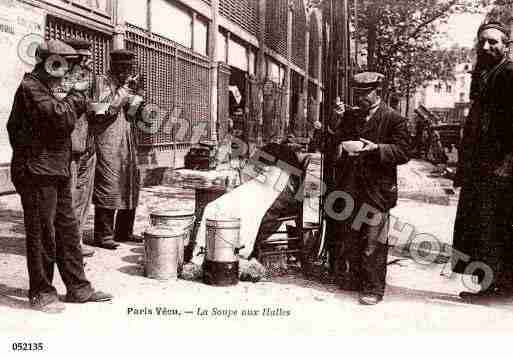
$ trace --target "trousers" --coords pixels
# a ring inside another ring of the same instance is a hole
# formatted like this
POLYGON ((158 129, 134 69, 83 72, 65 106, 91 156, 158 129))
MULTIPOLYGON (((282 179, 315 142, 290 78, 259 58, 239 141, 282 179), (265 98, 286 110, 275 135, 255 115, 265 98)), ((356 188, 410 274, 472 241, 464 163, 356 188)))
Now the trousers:
POLYGON ((92 199, 94 184, 94 178, 96 159, 96 155, 91 155, 87 153, 72 161, 70 169, 71 169, 72 190, 73 208, 76 214, 79 226, 80 241, 82 242, 82 239, 84 226, 87 221, 87 217, 92 199))
POLYGON ((112 209, 95 206, 94 234, 95 240, 98 243, 111 239, 122 242, 130 240, 133 233, 136 209, 112 209))
POLYGON ((388 235, 389 215, 388 211, 373 214, 380 217, 379 223, 374 225, 359 222, 354 215, 344 222, 329 218, 328 223, 328 233, 329 239, 332 243, 332 250, 331 255, 335 257, 335 273, 342 287, 346 286, 358 289, 361 293, 377 295, 383 297, 385 291, 388 249, 388 235))
POLYGON ((23 208, 26 237, 27 263, 29 278, 29 299, 41 295, 57 296, 56 288, 52 285, 55 263, 68 292, 78 299, 87 299, 92 294, 93 290, 90 283, 86 278, 84 271, 83 259, 80 248, 78 224, 75 214, 72 208, 71 181, 68 177, 35 175, 24 169, 22 176, 13 176, 13 182, 17 191, 20 195, 23 208))

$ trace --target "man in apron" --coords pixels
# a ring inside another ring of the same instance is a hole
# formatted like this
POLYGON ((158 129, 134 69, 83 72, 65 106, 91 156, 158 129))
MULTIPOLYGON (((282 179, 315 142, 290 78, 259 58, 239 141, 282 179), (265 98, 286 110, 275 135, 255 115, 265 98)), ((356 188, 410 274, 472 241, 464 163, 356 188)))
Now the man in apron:
POLYGON ((136 91, 138 76, 132 76, 134 58, 135 54, 126 50, 116 50, 111 52, 110 72, 107 77, 106 86, 100 91, 99 102, 108 104, 105 114, 97 114, 94 128, 96 154, 97 158, 94 186, 93 201, 95 206, 94 239, 92 245, 108 249, 116 249, 120 242, 132 240, 133 228, 136 208, 138 204, 140 181, 140 174, 137 162, 136 121, 140 116, 142 107, 142 98, 136 91))

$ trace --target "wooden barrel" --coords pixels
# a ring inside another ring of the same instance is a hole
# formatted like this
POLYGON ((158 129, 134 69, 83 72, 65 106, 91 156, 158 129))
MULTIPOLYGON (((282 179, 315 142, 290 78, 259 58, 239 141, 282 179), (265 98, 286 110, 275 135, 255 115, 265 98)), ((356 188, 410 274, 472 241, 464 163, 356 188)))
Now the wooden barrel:
POLYGON ((179 243, 183 241, 185 233, 183 230, 158 227, 151 227, 145 231, 144 236, 145 262, 145 274, 147 277, 161 280, 177 279, 179 258, 178 259, 179 243))

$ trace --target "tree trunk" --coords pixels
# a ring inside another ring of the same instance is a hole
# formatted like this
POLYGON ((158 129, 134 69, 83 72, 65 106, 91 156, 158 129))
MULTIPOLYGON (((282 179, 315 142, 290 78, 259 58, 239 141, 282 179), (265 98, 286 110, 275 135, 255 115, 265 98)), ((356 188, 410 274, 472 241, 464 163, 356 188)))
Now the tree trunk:
POLYGON ((410 107, 410 76, 409 76, 407 85, 406 94, 406 98, 405 113, 405 117, 408 118, 410 107))

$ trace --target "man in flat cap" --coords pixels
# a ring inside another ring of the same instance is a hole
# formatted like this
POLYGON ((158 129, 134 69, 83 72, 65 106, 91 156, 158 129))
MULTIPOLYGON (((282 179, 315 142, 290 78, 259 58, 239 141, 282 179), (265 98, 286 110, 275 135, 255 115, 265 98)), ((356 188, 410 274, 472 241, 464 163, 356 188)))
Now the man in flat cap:
POLYGON ((335 112, 327 129, 330 144, 327 152, 337 152, 331 169, 334 173, 333 187, 329 188, 325 210, 327 217, 327 240, 331 242, 331 254, 334 260, 335 274, 342 289, 360 291, 359 300, 361 304, 372 305, 379 303, 384 296, 385 286, 387 254, 387 242, 389 211, 397 202, 397 166, 406 163, 409 159, 409 133, 407 127, 407 119, 403 118, 380 99, 384 75, 373 72, 364 72, 354 75, 352 86, 358 108, 348 108, 340 101, 335 108, 335 112))
POLYGON ((67 290, 66 301, 73 302, 104 301, 112 299, 109 294, 94 291, 85 276, 79 239, 78 224, 72 204, 70 173, 71 151, 71 134, 77 117, 86 111, 88 83, 83 81, 76 82, 64 98, 57 97, 52 90, 60 85, 69 67, 69 63, 76 59, 77 55, 73 48, 58 40, 50 40, 38 46, 36 54, 39 61, 31 73, 25 74, 15 94, 13 106, 7 125, 10 143, 13 149, 13 155, 11 163, 11 177, 14 185, 21 198, 24 213, 29 281, 29 298, 31 306, 35 309, 47 312, 61 312, 65 307, 59 302, 56 289, 52 284, 55 262, 67 290))
MULTIPOLYGON (((92 198, 96 157, 94 147, 93 126, 89 126, 89 121, 94 121, 94 119, 88 111, 77 118, 74 129, 71 135, 72 143, 72 154, 71 171, 72 187, 73 207, 76 213, 79 224, 79 231, 81 239, 81 249, 84 257, 89 257, 94 255, 94 250, 84 245, 82 240, 83 236, 83 232, 92 198)), ((86 40, 74 38, 64 40, 64 42, 74 48, 79 57, 72 65, 66 80, 72 83, 78 81, 87 81, 93 84, 94 78, 92 65, 92 52, 90 51, 91 43, 86 40)), ((91 101, 92 95, 91 90, 88 93, 88 100, 91 101)))
POLYGON ((513 91, 513 64, 508 58, 509 31, 500 23, 492 22, 481 25, 478 30, 477 61, 472 82, 472 105, 464 127, 457 174, 454 185, 462 187, 459 200, 454 230, 452 263, 454 272, 476 276, 481 287, 479 292, 461 292, 460 297, 470 300, 513 294, 513 238, 512 234, 513 198, 513 109, 511 98, 513 91))
POLYGON ((135 216, 135 211, 138 204, 140 181, 140 174, 137 162, 136 121, 140 120, 143 106, 141 93, 138 83, 138 75, 133 75, 135 54, 126 50, 116 50, 111 52, 110 70, 104 91, 100 93, 100 102, 107 103, 108 108, 104 116, 98 116, 95 126, 95 136, 97 160, 93 198, 93 202, 95 206, 94 239, 93 245, 108 249, 116 249, 120 242, 130 241, 134 240, 133 231, 135 216))

